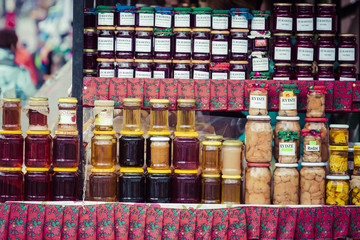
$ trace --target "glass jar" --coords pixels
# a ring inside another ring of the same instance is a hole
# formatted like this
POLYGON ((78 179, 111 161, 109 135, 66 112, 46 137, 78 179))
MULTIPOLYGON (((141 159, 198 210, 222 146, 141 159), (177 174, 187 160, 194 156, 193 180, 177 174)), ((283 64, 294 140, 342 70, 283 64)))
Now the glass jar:
POLYGON ((312 33, 314 30, 314 25, 315 25, 313 9, 314 5, 313 4, 305 3, 296 3, 296 13, 295 18, 296 16, 295 27, 295 31, 298 33, 312 33))
POLYGON ((121 6, 116 6, 117 10, 117 26, 120 27, 134 27, 135 25, 135 7, 133 6, 127 6, 119 5, 121 6))
POLYGON ((211 31, 212 36, 211 37, 211 61, 218 62, 226 62, 228 61, 229 49, 229 37, 230 32, 228 31, 211 31))
POLYGON ((339 63, 356 64, 358 56, 357 50, 358 48, 356 41, 356 35, 354 34, 339 34, 338 52, 338 59, 339 63))
POLYGON ((311 118, 321 118, 325 117, 325 101, 326 87, 324 86, 312 86, 311 88, 310 86, 307 95, 307 102, 306 109, 307 107, 306 117, 311 118))
POLYGON ((1 167, 0 170, 0 202, 3 203, 7 201, 22 201, 24 200, 23 181, 24 176, 23 175, 21 167, 15 168, 9 168, 1 167))
POLYGON ((174 28, 190 28, 192 27, 190 19, 191 19, 192 8, 174 8, 174 28))
POLYGON ((113 202, 117 201, 116 200, 117 178, 117 176, 115 172, 115 167, 108 169, 102 169, 92 168, 91 170, 91 174, 89 178, 90 201, 113 202))
POLYGON ((53 162, 53 166, 57 168, 77 168, 79 164, 80 154, 80 140, 78 136, 78 132, 76 131, 72 133, 68 132, 62 132, 56 131, 55 133, 56 135, 53 140, 53 154, 52 158, 53 162))
POLYGON ((126 202, 141 203, 145 202, 145 181, 144 170, 141 168, 120 168, 119 185, 119 202, 126 202))
POLYGON ((124 134, 120 137, 119 142, 119 163, 121 167, 143 167, 144 163, 144 149, 145 141, 143 135, 142 137, 143 132, 127 132, 122 131, 121 134, 124 134))
POLYGON ((95 69, 83 69, 83 75, 84 79, 86 77, 97 77, 97 70, 95 69))
POLYGON ((294 131, 279 131, 275 134, 274 155, 275 160, 282 164, 288 164, 297 163, 298 161, 298 157, 300 153, 298 152, 300 145, 300 139, 298 136, 298 132, 294 131))
POLYGON ((134 58, 134 36, 135 34, 134 27, 117 27, 117 32, 115 36, 115 54, 117 59, 130 59, 134 58))
POLYGON ((193 44, 192 59, 195 60, 209 60, 210 58, 210 31, 212 31, 208 28, 193 28, 192 31, 192 46, 193 44))
POLYGON ((274 72, 272 78, 274 80, 290 80, 292 79, 291 70, 291 64, 289 63, 274 63, 275 67, 274 72))
POLYGON ((108 77, 110 78, 115 77, 115 59, 111 59, 99 58, 97 60, 98 64, 97 69, 98 69, 97 74, 98 72, 98 77, 108 77))
POLYGON ((114 101, 110 100, 95 100, 94 105, 95 127, 94 131, 112 131, 113 129, 114 108, 114 101))
POLYGON ((246 161, 255 163, 262 162, 270 162, 272 159, 272 144, 273 132, 270 123, 271 118, 268 116, 253 116, 247 115, 247 122, 245 126, 245 135, 246 139, 245 150, 245 157, 246 161))
MULTIPOLYGON (((299 123, 300 118, 297 116, 291 117, 281 116, 277 116, 276 118, 277 122, 274 131, 275 136, 274 140, 274 144, 275 146, 279 146, 280 140, 278 137, 280 132, 285 132, 289 131, 293 134, 297 134, 297 138, 294 138, 295 142, 295 152, 298 160, 300 157, 300 147, 301 129, 299 123)), ((273 154, 276 155, 277 153, 273 154)))
POLYGON ((222 175, 221 194, 221 204, 241 204, 241 176, 239 175, 222 175))
MULTIPOLYGON (((260 77, 268 74, 269 78, 264 78, 267 80, 270 78, 269 69, 270 71, 270 58, 267 52, 253 52, 251 58, 251 72, 252 72, 256 72, 255 76, 260 75, 260 77)), ((252 73, 253 76, 254 73, 252 73)))
POLYGON ((153 70, 152 66, 153 60, 147 59, 135 59, 135 78, 152 78, 153 70))
POLYGON ((94 167, 99 169, 106 168, 111 168, 115 166, 116 162, 116 160, 117 140, 115 136, 116 132, 114 131, 94 131, 94 135, 91 140, 91 162, 93 166, 94 167))
POLYGON ((191 29, 189 28, 175 28, 173 29, 174 33, 174 48, 175 50, 173 55, 173 59, 176 60, 190 60, 191 58, 192 49, 191 42, 191 29))
POLYGON ((331 124, 330 127, 330 134, 329 141, 330 145, 343 146, 348 146, 349 142, 349 125, 345 124, 331 124))
POLYGON ((225 31, 229 30, 229 11, 227 10, 213 10, 212 13, 212 30, 216 30, 225 31))
POLYGON ((321 130, 307 129, 302 129, 303 145, 303 154, 302 161, 305 162, 321 162, 322 158, 321 151, 321 130))
POLYGON ((295 80, 301 80, 299 81, 306 80, 314 80, 313 71, 313 69, 312 64, 296 64, 295 73, 295 77, 294 75, 295 80))
POLYGON ((360 142, 355 142, 354 145, 354 170, 353 174, 356 175, 360 175, 360 142))
POLYGON ((316 26, 316 29, 318 33, 331 33, 335 34, 337 31, 337 21, 336 4, 331 4, 323 3, 321 4, 317 4, 316 26))
POLYGON ((77 201, 79 197, 78 198, 79 184, 79 176, 77 172, 78 168, 54 168, 54 172, 55 172, 52 176, 51 188, 52 190, 52 196, 51 194, 52 201, 77 201))
POLYGON ((319 34, 317 43, 316 48, 316 59, 317 63, 324 63, 333 64, 336 60, 336 51, 335 38, 335 34, 319 34))
POLYGON ((29 128, 27 128, 31 131, 47 131, 48 129, 47 117, 49 114, 49 109, 48 98, 42 97, 31 97, 29 100, 28 104, 29 105, 24 108, 27 115, 29 119, 29 128))
POLYGON ((231 35, 230 50, 231 48, 230 59, 233 60, 247 60, 248 58, 249 42, 248 38, 249 30, 247 29, 231 29, 231 35))
POLYGON ((172 28, 173 26, 173 8, 171 7, 155 7, 155 27, 158 28, 172 28))
POLYGON ((141 136, 143 133, 141 130, 141 103, 142 105, 141 99, 135 98, 124 98, 123 101, 123 130, 120 134, 127 135, 128 132, 135 133, 139 133, 141 136))
POLYGON ((190 79, 191 77, 191 61, 189 60, 173 60, 173 74, 174 74, 173 78, 176 79, 190 79))
POLYGON ((245 183, 245 204, 271 204, 271 175, 269 167, 270 167, 270 163, 247 163, 245 178, 246 178, 245 183))
POLYGON ((176 131, 179 132, 185 132, 194 133, 195 131, 195 107, 196 107, 194 99, 178 99, 177 102, 177 122, 176 131))
POLYGON ((141 59, 152 59, 153 55, 152 56, 153 48, 153 28, 148 28, 140 27, 142 28, 137 27, 136 29, 135 27, 135 56, 136 60, 141 59))
POLYGON ((117 65, 116 63, 117 77, 120 78, 134 78, 134 69, 133 64, 134 60, 132 59, 116 59, 117 65))
MULTIPOLYGON (((150 139, 159 137, 162 138, 166 138, 168 139, 168 143, 169 151, 168 149, 169 154, 168 157, 168 161, 167 165, 170 166, 171 166, 172 149, 172 145, 171 132, 156 132, 148 131, 148 133, 149 137, 146 140, 146 165, 149 169, 151 165, 151 160, 152 156, 151 149, 152 140, 150 139)), ((165 145, 168 145, 163 143, 161 144, 164 149, 165 149, 165 145)), ((158 162, 156 159, 155 162, 158 162)))
POLYGON ((198 170, 184 170, 174 169, 174 175, 172 181, 171 188, 172 196, 171 203, 199 203, 201 199, 201 182, 198 176, 198 170))
POLYGON ((154 8, 152 7, 143 7, 139 8, 136 8, 136 20, 135 18, 136 23, 136 27, 153 27, 154 25, 154 8))
POLYGON ((302 162, 301 165, 302 167, 300 173, 300 205, 325 205, 325 189, 326 163, 310 163, 302 162))
POLYGON ((211 64, 210 62, 211 78, 212 79, 228 79, 229 77, 229 68, 230 64, 226 62, 220 62, 216 63, 212 62, 211 64))
POLYGON ((98 55, 99 58, 106 58, 111 59, 115 58, 115 27, 98 27, 97 31, 98 39, 97 45, 98 55))
POLYGON ((206 60, 205 61, 199 60, 192 60, 192 73, 193 79, 209 79, 210 77, 209 67, 210 61, 206 60))
POLYGON ((318 64, 318 71, 316 75, 316 80, 325 81, 335 81, 334 66, 334 64, 318 64))
MULTIPOLYGON (((269 38, 265 36, 261 35, 257 37, 253 37, 252 35, 249 35, 250 39, 250 44, 252 52, 262 52, 261 54, 263 55, 267 55, 267 53, 265 53, 269 51, 269 46, 270 46, 269 42, 269 38)), ((254 53, 251 53, 251 54, 252 55, 254 53)))
POLYGON ((168 137, 162 137, 158 136, 160 137, 152 137, 150 138, 151 144, 150 143, 151 153, 151 160, 152 158, 151 164, 151 168, 155 170, 162 169, 169 169, 170 167, 169 163, 170 161, 169 157, 170 155, 170 143, 169 145, 170 138, 168 137))
POLYGON ((292 46, 291 41, 291 34, 289 33, 275 33, 274 36, 275 36, 275 40, 273 46, 274 62, 279 63, 291 63, 292 59, 291 54, 291 50, 292 46))
POLYGON ((222 157, 222 171, 221 171, 223 175, 241 175, 242 170, 243 150, 243 142, 238 140, 228 140, 223 142, 222 157))
POLYGON ((231 29, 249 29, 249 22, 248 20, 250 19, 251 15, 248 8, 232 8, 230 9, 231 21, 231 29))
POLYGON ((199 165, 199 147, 200 143, 197 137, 199 135, 195 132, 191 133, 192 132, 175 132, 175 138, 173 142, 173 167, 176 169, 198 169, 199 165))
POLYGON ((306 121, 304 128, 306 129, 310 129, 321 130, 321 148, 322 162, 327 162, 329 158, 329 129, 327 123, 328 118, 305 118, 305 123, 306 121))
POLYGON ((202 188, 201 203, 206 204, 220 204, 221 194, 221 181, 220 174, 204 174, 203 172, 202 177, 202 188))
POLYGON ((58 125, 58 129, 59 131, 72 132, 77 131, 77 122, 76 124, 77 119, 76 115, 77 111, 77 104, 78 102, 76 98, 70 97, 64 97, 58 99, 59 116, 58 125))
POLYGON ((356 65, 350 64, 340 64, 339 67, 339 80, 342 81, 357 81, 356 65))
POLYGON ((2 114, 3 112, 2 121, 2 128, 3 130, 16 131, 21 130, 21 99, 15 98, 5 98, 3 99, 2 100, 2 114))
POLYGON ((50 131, 26 131, 27 136, 25 139, 25 163, 26 167, 37 168, 50 168, 51 164, 52 137, 50 135, 50 131))
POLYGON ((96 9, 92 8, 85 8, 84 11, 84 29, 92 28, 96 28, 97 23, 97 19, 96 18, 97 14, 96 9))
POLYGON ((211 28, 211 19, 212 9, 210 8, 193 8, 192 17, 192 27, 195 28, 211 28))
MULTIPOLYGON (((150 126, 149 130, 151 133, 154 132, 163 132, 167 134, 168 134, 169 130, 169 122, 168 118, 169 100, 165 99, 151 99, 150 102, 150 126)), ((153 134, 148 133, 152 136, 153 134)))
POLYGON ((258 31, 269 31, 270 29, 270 18, 271 12, 269 11, 265 11, 253 10, 252 13, 253 17, 251 21, 251 30, 258 31))
POLYGON ((205 135, 204 137, 204 141, 208 141, 212 142, 216 141, 214 142, 223 142, 223 136, 219 135, 205 135))
POLYGON ((51 187, 51 177, 49 173, 49 168, 33 168, 27 167, 26 170, 27 171, 24 178, 24 200, 27 201, 38 201, 42 202, 46 201, 50 201, 50 197, 51 193, 50 191, 51 187))
POLYGON ((299 205, 299 176, 298 165, 297 163, 289 164, 276 163, 275 165, 276 167, 273 178, 273 204, 280 205, 299 205))
POLYGON ((329 164, 330 174, 345 175, 347 174, 348 166, 348 146, 331 146, 331 144, 329 148, 330 150, 330 157, 329 164))
POLYGON ((163 60, 155 59, 154 61, 153 78, 162 78, 160 79, 166 78, 170 78, 171 76, 171 60, 163 60))
POLYGON ((173 34, 172 29, 161 29, 155 28, 154 33, 154 59, 159 59, 168 60, 172 59, 173 42, 172 39, 173 34))
POLYGON ((247 72, 248 74, 248 68, 247 70, 248 62, 249 61, 230 61, 229 75, 229 79, 234 80, 243 80, 248 79, 247 72))
POLYGON ((351 204, 359 206, 360 204, 360 176, 357 176, 353 175, 352 174, 350 183, 351 195, 351 204))
POLYGON ((112 6, 98 6, 97 9, 97 27, 114 27, 115 25, 115 8, 112 6))
POLYGON ((95 49, 84 49, 83 52, 83 65, 84 69, 97 69, 97 50, 95 49))
POLYGON ((254 115, 252 116, 260 115, 264 116, 268 114, 268 94, 267 85, 265 84, 252 84, 249 88, 248 86, 249 94, 249 115, 254 115))
POLYGON ((312 63, 314 60, 314 51, 313 34, 297 34, 296 37, 296 42, 293 49, 295 51, 293 56, 295 56, 296 63, 312 63))
POLYGON ((202 144, 203 145, 202 150, 202 173, 205 174, 219 174, 221 170, 220 171, 221 165, 222 143, 217 141, 203 141, 202 144))
POLYGON ((23 164, 23 149, 24 139, 22 136, 22 131, 14 131, 0 130, 0 167, 4 167, 9 168, 16 167, 20 168, 23 164))
POLYGON ((342 206, 349 205, 350 203, 349 199, 350 187, 350 182, 349 184, 350 177, 348 176, 334 176, 328 175, 326 178, 327 181, 326 186, 326 205, 337 205, 342 206))
POLYGON ((90 28, 88 29, 84 29, 84 50, 86 49, 91 50, 95 50, 96 52, 98 40, 97 39, 97 31, 94 29, 90 28))
POLYGON ((274 3, 273 20, 273 32, 286 32, 291 33, 293 29, 293 20, 292 7, 292 3, 274 3))
POLYGON ((279 95, 279 116, 287 116, 292 117, 297 116, 297 94, 301 92, 298 88, 298 85, 294 84, 284 84, 278 89, 279 95))
POLYGON ((146 202, 149 203, 170 203, 171 201, 171 171, 170 169, 164 170, 156 170, 151 168, 147 168, 148 174, 146 177, 146 202))

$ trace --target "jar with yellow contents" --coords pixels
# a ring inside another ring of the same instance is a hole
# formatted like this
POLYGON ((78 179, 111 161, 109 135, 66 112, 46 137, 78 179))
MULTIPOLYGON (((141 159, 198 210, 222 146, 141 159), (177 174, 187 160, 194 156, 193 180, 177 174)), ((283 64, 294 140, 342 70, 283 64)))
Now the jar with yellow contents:
POLYGON ((330 170, 330 174, 340 174, 344 175, 347 173, 348 165, 348 146, 330 146, 330 159, 329 164, 330 170))
POLYGON ((348 205, 349 203, 349 192, 350 186, 349 181, 350 177, 348 176, 340 176, 330 175, 326 177, 327 181, 326 186, 326 204, 329 205, 348 205))
POLYGON ((355 142, 354 145, 354 169, 353 174, 356 175, 360 176, 360 142, 355 142))
POLYGON ((351 204, 354 205, 360 206, 360 176, 352 175, 354 176, 351 176, 350 186, 351 194, 351 204))
POLYGON ((343 124, 331 124, 330 127, 330 135, 329 142, 330 140, 330 145, 345 146, 349 145, 348 144, 349 134, 349 125, 343 124))

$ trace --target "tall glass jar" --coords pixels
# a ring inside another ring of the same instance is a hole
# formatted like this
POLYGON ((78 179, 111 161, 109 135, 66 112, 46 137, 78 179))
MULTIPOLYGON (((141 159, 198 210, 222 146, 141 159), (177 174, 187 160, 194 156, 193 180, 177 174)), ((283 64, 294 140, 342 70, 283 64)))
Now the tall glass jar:
POLYGON ((230 61, 230 66, 229 71, 230 69, 229 75, 229 79, 234 80, 243 80, 248 79, 248 61, 230 61))
POLYGON ((346 175, 348 170, 348 146, 331 146, 331 144, 329 148, 330 150, 330 157, 329 164, 330 174, 341 175, 346 175))
POLYGON ((90 29, 84 29, 84 51, 85 49, 89 49, 96 50, 97 48, 97 33, 96 29, 88 28, 90 29))
POLYGON ((174 33, 174 52, 173 59, 176 60, 190 60, 192 51, 190 50, 192 49, 191 44, 191 29, 189 28, 175 28, 173 29, 174 33))
POLYGON ((114 131, 94 131, 94 135, 91 140, 91 162, 94 167, 98 169, 109 168, 110 168, 114 167, 116 163, 117 141, 116 137, 115 136, 116 132, 114 131))
POLYGON ((77 110, 77 104, 78 102, 76 98, 70 97, 64 97, 58 99, 59 118, 58 123, 58 129, 59 131, 68 132, 72 132, 77 131, 77 114, 76 116, 77 110))
POLYGON ((202 61, 203 60, 192 60, 192 73, 193 79, 208 79, 210 78, 209 67, 210 61, 206 60, 202 61))
POLYGON ((325 205, 325 189, 326 163, 310 163, 302 162, 301 165, 302 167, 300 173, 300 205, 325 205))
POLYGON ((302 161, 305 162, 321 162, 322 158, 321 151, 321 130, 307 129, 302 129, 303 147, 303 154, 302 161))
POLYGON ((270 11, 265 11, 253 10, 252 13, 253 17, 251 21, 251 30, 256 31, 269 31, 270 29, 270 11))
POLYGON ((193 47, 192 56, 192 60, 210 60, 210 31, 212 31, 208 28, 193 28, 192 31, 192 43, 193 47))
POLYGON ((0 202, 3 203, 7 201, 23 201, 24 199, 24 176, 21 167, 15 168, 9 168, 1 167, 0 170, 0 202))
POLYGON ((213 10, 212 13, 212 30, 216 30, 223 31, 229 30, 229 11, 227 10, 213 10))
POLYGON ((294 78, 295 80, 299 80, 301 81, 305 80, 309 81, 314 80, 313 71, 313 69, 312 64, 307 64, 301 63, 303 64, 296 64, 295 70, 295 74, 294 78))
POLYGON ((155 7, 155 27, 158 28, 172 28, 173 26, 173 8, 171 7, 155 7))
POLYGON ((307 104, 306 109, 307 107, 306 117, 311 118, 321 118, 325 117, 325 98, 326 90, 325 86, 312 86, 311 88, 310 86, 307 95, 307 104))
POLYGON ((326 118, 305 118, 305 123, 306 121, 304 128, 306 129, 310 129, 321 130, 321 148, 322 162, 327 162, 329 158, 329 128, 327 124, 328 119, 326 118))
POLYGON ((309 3, 296 3, 295 27, 296 28, 294 30, 298 33, 312 33, 314 30, 314 25, 315 25, 313 9, 314 5, 309 3))
POLYGON ((350 184, 349 182, 350 178, 349 176, 336 176, 328 175, 326 178, 327 183, 326 184, 326 204, 329 205, 337 205, 342 206, 349 205, 350 201, 349 202, 350 184))
POLYGON ((288 161, 283 163, 292 163, 297 162, 297 161, 300 157, 300 147, 301 129, 299 123, 300 118, 297 116, 291 117, 281 116, 277 116, 276 118, 277 122, 274 131, 275 136, 274 141, 275 150, 276 152, 274 153, 275 159, 279 160, 280 158, 280 153, 277 149, 278 146, 280 148, 280 143, 285 141, 281 138, 279 138, 279 136, 283 136, 287 134, 289 134, 294 137, 290 137, 290 141, 293 140, 295 149, 294 150, 296 158, 296 161, 294 155, 292 155, 289 157, 283 157, 283 161, 288 161), (278 156, 277 154, 279 153, 279 157, 279 158, 276 158, 278 156))
POLYGON ((189 60, 173 60, 173 74, 174 74, 173 78, 176 79, 191 79, 191 61, 189 60))
POLYGON ((221 165, 221 161, 222 143, 217 141, 205 141, 203 142, 202 143, 203 147, 202 148, 202 173, 205 174, 219 174, 221 170, 220 171, 221 165))
POLYGON ((293 117, 297 116, 297 94, 301 92, 298 88, 298 85, 294 84, 284 84, 278 89, 279 95, 279 116, 286 116, 293 117))
POLYGON ((193 8, 192 17, 192 27, 195 28, 211 28, 211 17, 212 9, 210 8, 193 8))
POLYGON ((340 81, 357 81, 356 65, 350 64, 340 64, 339 67, 339 74, 338 76, 340 81))
POLYGON ((231 33, 230 50, 231 50, 230 57, 231 60, 246 60, 248 59, 249 41, 248 37, 249 31, 248 29, 231 29, 231 33))
POLYGON ((340 63, 355 64, 356 64, 358 57, 358 46, 356 42, 356 35, 354 34, 339 34, 338 52, 338 60, 340 63))
POLYGON ((238 140, 228 140, 223 142, 222 166, 222 174, 227 175, 241 175, 242 169, 243 151, 244 145, 243 147, 243 142, 238 140))
POLYGON ((149 59, 135 59, 135 78, 152 78, 153 72, 153 68, 152 66, 153 60, 149 59))
POLYGON ((198 138, 198 134, 196 132, 190 133, 192 132, 175 132, 175 138, 173 142, 173 167, 176 169, 190 169, 188 170, 198 169, 199 165, 199 147, 200 143, 198 138))
POLYGON ((271 175, 269 167, 270 167, 270 163, 247 163, 247 166, 245 176, 245 204, 271 204, 271 175))
POLYGON ((49 173, 49 168, 33 168, 27 167, 26 170, 27 171, 24 178, 24 200, 27 201, 50 201, 51 191, 51 177, 49 173))
POLYGON ((202 177, 202 188, 201 203, 208 204, 220 204, 221 196, 221 181, 220 174, 204 174, 203 172, 202 177))
POLYGON ((154 78, 162 78, 160 79, 166 78, 170 78, 171 76, 171 65, 172 61, 170 60, 154 59, 153 77, 154 78))
POLYGON ((268 96, 267 85, 263 84, 252 84, 252 86, 248 87, 249 93, 249 115, 254 115, 252 116, 261 115, 263 116, 268 114, 268 96))
POLYGON ((135 58, 138 59, 151 59, 153 55, 152 56, 153 48, 153 28, 145 27, 136 27, 135 30, 135 58))
POLYGON ((292 59, 291 54, 291 50, 292 46, 291 41, 291 34, 289 33, 275 33, 274 36, 275 36, 275 40, 273 46, 274 62, 278 63, 282 62, 283 63, 291 63, 292 59))
POLYGON ((95 131, 112 131, 113 129, 114 108, 114 101, 108 100, 95 100, 94 104, 95 126, 95 131))
POLYGON ((314 60, 314 51, 313 34, 297 34, 296 37, 296 42, 293 49, 295 51, 293 56, 295 56, 296 63, 312 63, 314 60))
POLYGON ((115 25, 115 8, 111 6, 98 6, 97 9, 97 27, 114 27, 115 25))
POLYGON ((343 146, 348 146, 349 142, 349 125, 345 124, 331 124, 330 127, 330 134, 329 141, 330 145, 343 146))
POLYGON ((49 109, 48 98, 42 97, 31 97, 28 103, 28 106, 26 106, 24 111, 26 112, 29 119, 29 128, 27 128, 31 131, 47 131, 48 129, 47 117, 49 114, 49 109))
POLYGON ((117 32, 115 36, 115 54, 117 59, 130 59, 134 58, 134 38, 135 32, 133 27, 117 27, 117 32))
POLYGON ((335 34, 337 31, 337 21, 336 4, 333 4, 323 3, 321 4, 317 4, 316 26, 316 31, 319 33, 330 33, 335 34))
POLYGON ((98 57, 101 58, 108 58, 112 59, 115 58, 115 27, 98 27, 97 31, 98 37, 98 45, 97 43, 98 57))
POLYGON ((168 60, 172 59, 173 51, 173 43, 172 38, 173 34, 172 29, 166 29, 162 30, 162 29, 155 28, 154 33, 154 59, 161 59, 168 60))
POLYGON ((13 131, 17 131, 21 130, 21 99, 15 98, 3 98, 2 101, 2 129, 5 130, 13 131))
POLYGON ((146 202, 151 203, 170 203, 171 201, 171 171, 170 169, 166 170, 158 170, 150 168, 147 168, 148 174, 146 177, 146 202))
POLYGON ((293 23, 292 4, 290 3, 274 3, 273 20, 273 32, 286 32, 291 33, 293 28, 293 23))
POLYGON ((212 36, 211 39, 211 61, 218 62, 226 62, 228 61, 229 49, 229 36, 230 32, 228 31, 211 31, 212 36))
POLYGON ((335 81, 334 66, 334 64, 318 64, 318 71, 316 75, 316 80, 325 81, 335 81))
POLYGON ((27 136, 25 139, 25 163, 26 167, 37 168, 48 168, 51 166, 51 162, 52 138, 49 131, 26 131, 27 136))
POLYGON ((272 79, 275 80, 290 80, 292 79, 291 70, 291 64, 289 63, 275 63, 274 66, 275 64, 274 74, 273 72, 272 79))
POLYGON ((117 77, 120 78, 134 78, 134 69, 133 64, 134 60, 132 59, 116 59, 116 69, 117 77))
POLYGON ((117 26, 120 27, 135 27, 135 7, 131 6, 116 6, 117 10, 117 20, 116 18, 117 26))
POLYGON ((199 203, 201 199, 201 182, 198 176, 198 170, 184 170, 174 169, 174 175, 172 179, 171 189, 172 191, 172 196, 171 203, 199 203))
POLYGON ((116 200, 117 178, 117 176, 115 172, 115 167, 108 169, 100 169, 92 168, 91 170, 91 174, 89 178, 90 201, 113 202, 117 201, 116 200))
POLYGON ((289 164, 285 164, 277 163, 275 165, 276 167, 273 178, 273 204, 280 205, 299 205, 299 178, 298 163, 289 164))
POLYGON ((98 72, 98 77, 108 77, 110 78, 115 77, 115 59, 98 58, 97 60, 98 64, 97 69, 98 69, 97 74, 98 72))
POLYGON ((224 204, 241 204, 241 176, 239 175, 222 175, 221 194, 221 203, 224 204))
POLYGON ((137 168, 133 167, 135 168, 120 168, 120 174, 118 183, 119 185, 118 190, 119 188, 119 192, 118 194, 120 203, 121 202, 127 202, 140 203, 145 202, 145 181, 144 170, 141 168, 137 168))
POLYGON ((191 133, 195 132, 195 100, 193 99, 178 99, 177 102, 177 122, 176 131, 179 132, 191 132, 191 133))
POLYGON ((50 177, 52 178, 51 185, 51 191, 52 189, 51 197, 52 201, 77 201, 79 197, 78 198, 79 188, 79 176, 77 172, 78 168, 54 168, 54 174, 50 177))
POLYGON ((0 130, 0 167, 22 167, 23 163, 23 155, 24 151, 23 149, 24 143, 24 139, 22 135, 22 131, 16 131, 0 130))
POLYGON ((319 34, 318 37, 318 41, 316 47, 316 59, 317 63, 324 63, 333 64, 336 60, 336 51, 335 38, 335 34, 319 34))
POLYGON ((136 27, 154 27, 154 8, 152 7, 139 7, 141 8, 136 8, 136 17, 135 21, 136 23, 136 27))
POLYGON ((141 103, 142 105, 141 99, 135 98, 126 98, 124 99, 123 100, 123 131, 126 132, 141 132, 141 103))
POLYGON ((169 132, 168 113, 169 104, 169 100, 165 99, 151 99, 150 102, 150 130, 149 128, 150 133, 149 134, 155 132, 163 132, 167 133, 169 132))
POLYGON ((232 8, 230 9, 231 21, 231 29, 249 29, 249 20, 251 16, 251 15, 248 8, 232 8))
POLYGON ((190 28, 192 27, 191 20, 190 22, 192 10, 191 8, 174 8, 174 28, 190 28))

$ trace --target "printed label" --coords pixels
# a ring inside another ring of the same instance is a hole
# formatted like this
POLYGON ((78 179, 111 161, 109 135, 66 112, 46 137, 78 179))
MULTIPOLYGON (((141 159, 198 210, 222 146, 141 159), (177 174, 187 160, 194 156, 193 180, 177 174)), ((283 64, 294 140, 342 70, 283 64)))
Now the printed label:
POLYGON ((230 71, 230 79, 233 80, 245 80, 246 78, 246 74, 244 70, 244 72, 236 71, 230 71))
POLYGON ((221 30, 229 29, 228 28, 228 17, 212 17, 212 29, 221 30))
POLYGON ((340 77, 339 80, 342 81, 356 81, 356 78, 340 77))
POLYGON ((234 15, 236 16, 232 16, 231 19, 232 22, 231 23, 232 28, 236 28, 247 29, 248 27, 248 21, 246 17, 242 15, 234 15))
POLYGON ((288 98, 282 97, 280 97, 280 108, 283 110, 296 110, 297 108, 297 97, 295 96, 293 97, 288 98))
POLYGON ((228 42, 226 41, 212 41, 212 54, 219 55, 228 55, 228 42))
POLYGON ((266 109, 267 107, 267 96, 258 96, 250 95, 250 108, 261 109, 266 109))
POLYGON ((194 52, 197 53, 210 53, 210 40, 206 40, 194 39, 194 52))
POLYGON ((179 71, 175 70, 174 73, 174 78, 177 79, 190 79, 190 71, 179 71))
POLYGON ((183 53, 191 53, 191 40, 187 39, 176 39, 176 52, 183 53))
POLYGON ((339 61, 355 61, 355 49, 353 48, 340 48, 338 49, 339 61))
POLYGON ((277 30, 281 30, 292 31, 293 21, 293 19, 288 17, 277 17, 276 28, 277 30))
POLYGON ((269 71, 269 62, 268 58, 253 58, 252 61, 252 69, 253 67, 252 71, 269 71))
POLYGON ((139 26, 141 27, 148 26, 153 27, 154 25, 154 14, 150 13, 139 13, 139 26))
POLYGON ((113 124, 113 111, 105 111, 98 113, 95 117, 95 126, 112 126, 113 124))
POLYGON ((190 27, 190 14, 176 14, 174 20, 174 26, 177 27, 190 27))
POLYGON ((277 60, 291 60, 291 47, 275 47, 274 50, 275 54, 274 59, 277 60))
POLYGON ((116 51, 123 51, 127 52, 132 51, 132 38, 118 38, 116 39, 116 43, 115 47, 116 51))
POLYGON ((314 25, 314 19, 312 18, 297 18, 297 31, 313 31, 314 25))
POLYGON ((297 60, 307 61, 311 61, 311 63, 314 59, 314 50, 315 49, 311 48, 298 47, 297 58, 298 58, 297 60))
POLYGON ((267 39, 255 39, 255 47, 266 47, 267 45, 267 39))
POLYGON ((273 80, 290 80, 290 78, 288 77, 273 77, 273 80))
POLYGON ((135 78, 149 78, 153 77, 151 76, 152 74, 151 72, 143 71, 135 71, 135 78))
POLYGON ((335 61, 335 48, 319 48, 319 60, 328 61, 335 61))
POLYGON ((170 52, 170 39, 155 38, 155 47, 154 51, 157 52, 170 52))
POLYGON ((209 14, 196 14, 196 17, 195 21, 196 21, 195 23, 196 27, 207 27, 207 28, 211 27, 211 15, 209 14))
POLYGON ((154 71, 153 74, 153 78, 165 78, 165 71, 154 71))
POLYGON ((99 73, 99 77, 115 77, 115 70, 113 69, 100 69, 99 73))
POLYGON ((126 12, 121 12, 120 15, 120 25, 124 25, 131 26, 135 25, 135 14, 126 12))
POLYGON ((320 149, 319 145, 306 145, 306 151, 311 152, 319 152, 320 150, 320 149))
POLYGON ((316 30, 329 31, 333 30, 332 29, 332 18, 327 18, 317 17, 316 24, 316 30))
POLYGON ((212 74, 212 78, 210 79, 228 79, 228 74, 226 73, 221 73, 213 72, 212 74))
POLYGON ((251 22, 251 29, 254 30, 265 30, 265 18, 263 17, 254 17, 251 22))
POLYGON ((172 16, 167 14, 163 14, 157 13, 155 15, 155 27, 170 28, 171 26, 171 20, 172 16))
POLYGON ((193 79, 209 79, 209 72, 206 72, 194 70, 193 75, 193 79))
POLYGON ((118 78, 134 78, 134 70, 132 69, 118 69, 118 78))
POLYGON ((248 51, 248 40, 241 40, 233 39, 232 42, 232 47, 231 51, 234 53, 247 53, 248 51))
POLYGON ((136 38, 135 45, 135 51, 138 52, 151 52, 151 39, 148 39, 136 38))
POLYGON ((320 78, 317 80, 324 81, 335 81, 335 78, 320 78))
POLYGON ((300 77, 296 80, 303 80, 307 81, 314 80, 314 78, 312 77, 300 77))
POLYGON ((76 110, 59 110, 59 118, 58 123, 60 124, 64 124, 75 125, 76 123, 76 110))
POLYGON ((114 38, 100 37, 98 37, 98 51, 114 51, 114 38))
POLYGON ((295 143, 279 143, 279 155, 282 156, 295 156, 295 143))
POLYGON ((98 13, 98 25, 103 26, 113 26, 114 24, 114 13, 98 13))

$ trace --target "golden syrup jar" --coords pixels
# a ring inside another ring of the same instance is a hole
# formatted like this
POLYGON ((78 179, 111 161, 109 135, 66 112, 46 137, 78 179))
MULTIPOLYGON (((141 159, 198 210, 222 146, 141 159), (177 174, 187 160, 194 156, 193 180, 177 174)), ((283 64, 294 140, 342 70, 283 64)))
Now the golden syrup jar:
POLYGON ((150 102, 150 132, 168 132, 169 130, 168 116, 169 100, 165 99, 151 99, 150 102))
POLYGON ((116 132, 114 131, 94 131, 94 136, 91 141, 91 162, 94 167, 99 169, 116 167, 115 166, 116 162, 116 158, 117 140, 115 136, 116 132))
POLYGON ((126 132, 140 132, 141 130, 141 99, 135 98, 127 98, 123 99, 123 131, 126 132))
POLYGON ((202 151, 202 173, 207 174, 219 174, 220 172, 221 158, 222 146, 221 142, 211 141, 205 141, 201 144, 203 144, 202 151))
POLYGON ((195 132, 195 100, 193 99, 178 99, 177 103, 177 122, 176 131, 179 132, 195 132))

